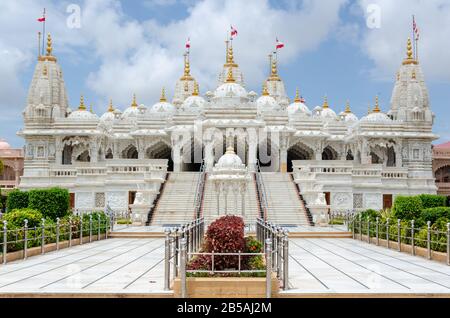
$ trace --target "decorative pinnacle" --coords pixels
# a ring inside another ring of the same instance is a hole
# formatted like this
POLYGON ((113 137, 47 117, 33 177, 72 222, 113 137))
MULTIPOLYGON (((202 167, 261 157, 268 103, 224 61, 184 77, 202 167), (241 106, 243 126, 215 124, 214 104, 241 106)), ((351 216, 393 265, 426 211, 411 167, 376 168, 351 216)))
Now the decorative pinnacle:
POLYGON ((51 56, 52 54, 52 41, 50 33, 48 33, 47 40, 47 47, 46 52, 47 50, 47 56, 51 56))
POLYGON ((413 53, 411 40, 412 39, 408 38, 407 45, 407 57, 408 59, 412 59, 413 57, 413 53))
POLYGON ((160 102, 166 102, 167 100, 165 94, 165 89, 163 86, 161 93, 160 102))
POLYGON ((413 55, 413 49, 412 45, 411 40, 412 39, 408 38, 407 43, 407 56, 403 62, 403 65, 414 64, 418 64, 418 63, 415 59, 413 55))
POLYGON ((231 44, 230 45, 230 41, 226 40, 226 63, 223 65, 226 67, 235 67, 239 66, 234 62, 234 57, 233 48, 231 44))
POLYGON ((136 101, 136 96, 134 93, 133 96, 131 107, 137 107, 138 105, 136 101))
POLYGON ((370 101, 368 104, 368 115, 372 113, 370 101))
POLYGON ((194 85, 194 89, 192 95, 193 96, 198 96, 199 94, 199 86, 198 82, 195 82, 194 85))
POLYGON ((346 101, 345 113, 351 113, 350 104, 349 105, 349 100, 346 101))
POLYGON ((114 112, 114 107, 113 106, 112 99, 110 99, 109 107, 108 108, 108 112, 114 112))
POLYGON ((233 76, 232 67, 229 67, 228 70, 226 82, 228 83, 232 83, 236 81, 235 80, 233 76))
POLYGON ((267 89, 267 84, 265 81, 263 84, 262 96, 269 96, 268 87, 267 89))
POLYGON ((373 111, 374 113, 378 113, 380 112, 379 103, 379 98, 377 94, 375 101, 375 107, 373 111))
POLYGON ((269 78, 270 81, 279 81, 281 80, 278 74, 277 63, 277 58, 273 58, 272 55, 269 55, 269 56, 271 63, 271 74, 269 78))
POLYGON ((84 103, 84 98, 82 94, 80 97, 80 101, 79 110, 86 110, 86 107, 84 103))
POLYGON ((229 146, 228 148, 227 146, 226 154, 235 154, 234 149, 234 147, 233 146, 229 146))
POLYGON ((325 109, 329 108, 328 100, 326 94, 324 97, 324 100, 322 108, 325 109))
POLYGON ((300 89, 296 88, 296 93, 294 101, 296 103, 300 103, 301 101, 299 94, 299 90, 300 89))

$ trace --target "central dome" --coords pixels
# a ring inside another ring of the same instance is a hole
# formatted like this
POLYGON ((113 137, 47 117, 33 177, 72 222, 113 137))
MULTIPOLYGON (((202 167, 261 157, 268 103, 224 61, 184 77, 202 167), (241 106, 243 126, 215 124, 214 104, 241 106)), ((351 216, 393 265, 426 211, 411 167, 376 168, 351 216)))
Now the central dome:
POLYGON ((241 168, 243 164, 241 158, 235 153, 233 148, 229 147, 224 155, 221 156, 217 163, 216 167, 222 169, 232 169, 241 168))
POLYGON ((243 88, 240 84, 234 83, 225 83, 221 85, 215 90, 215 97, 223 98, 230 97, 247 97, 247 92, 244 87, 243 88))

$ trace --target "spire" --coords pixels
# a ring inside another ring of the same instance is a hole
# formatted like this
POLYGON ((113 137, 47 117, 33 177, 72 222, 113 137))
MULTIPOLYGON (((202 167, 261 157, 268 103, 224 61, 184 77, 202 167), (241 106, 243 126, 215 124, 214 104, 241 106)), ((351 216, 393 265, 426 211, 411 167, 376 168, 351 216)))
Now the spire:
POLYGON ((296 93, 294 101, 296 103, 300 103, 301 101, 299 94, 299 90, 300 89, 296 88, 296 93))
POLYGON ((281 80, 278 74, 277 63, 277 58, 272 58, 272 55, 269 55, 269 56, 271 63, 271 75, 270 75, 268 80, 271 81, 281 81, 281 80))
POLYGON ((86 110, 86 107, 84 103, 84 99, 83 95, 81 95, 80 100, 80 104, 78 109, 81 110, 86 110))
POLYGON ((185 53, 184 56, 184 73, 182 77, 179 79, 184 80, 193 80, 193 78, 190 73, 190 68, 189 53, 185 53))
POLYGON ((160 102, 167 102, 167 100, 165 94, 165 89, 163 86, 161 93, 160 102))
POLYGON ((404 59, 403 64, 404 65, 415 64, 415 65, 419 63, 414 59, 413 52, 413 50, 411 40, 412 39, 408 38, 407 43, 407 57, 404 59))
POLYGON ((381 111, 379 107, 379 98, 377 94, 375 101, 375 107, 373 111, 375 113, 379 113, 381 111))
POLYGON ((226 62, 224 65, 224 67, 238 67, 238 66, 234 61, 234 56, 232 44, 227 40, 226 43, 226 62))
POLYGON ((232 67, 229 67, 228 70, 226 82, 229 83, 234 83, 235 81, 234 77, 233 76, 232 67))
POLYGON ((352 113, 351 109, 350 108, 349 100, 346 101, 345 113, 349 114, 347 113, 352 113))
POLYGON ((112 99, 110 99, 109 107, 108 108, 108 112, 114 112, 114 107, 113 106, 112 99))
POLYGON ((324 100, 322 108, 325 109, 329 108, 327 97, 325 94, 324 99, 324 100))
POLYGON ((193 96, 198 96, 199 94, 199 87, 198 82, 195 82, 194 85, 194 89, 192 95, 193 96))
POLYGON ((138 105, 136 101, 136 96, 137 95, 133 94, 133 98, 132 102, 131 107, 138 107, 138 105))
POLYGON ((47 38, 47 42, 46 55, 42 56, 38 56, 38 60, 41 61, 46 61, 44 60, 52 61, 56 61, 56 59, 52 54, 53 50, 52 43, 52 39, 50 33, 48 33, 47 38))
POLYGON ((263 84, 262 96, 269 96, 269 93, 267 88, 267 84, 265 81, 263 84))
POLYGON ((370 101, 368 104, 368 114, 367 112, 368 115, 372 113, 370 101))

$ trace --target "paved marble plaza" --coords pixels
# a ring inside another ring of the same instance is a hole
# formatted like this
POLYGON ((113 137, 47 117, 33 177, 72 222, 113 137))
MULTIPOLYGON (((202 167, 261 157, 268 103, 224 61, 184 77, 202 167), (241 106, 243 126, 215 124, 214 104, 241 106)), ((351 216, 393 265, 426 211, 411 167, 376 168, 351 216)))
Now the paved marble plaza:
MULTIPOLYGON (((163 287, 163 272, 164 242, 163 238, 134 239, 114 238, 61 250, 0 266, 0 294, 23 293, 53 294, 57 293, 92 294, 164 294, 163 287)), ((303 294, 308 295, 358 293, 381 293, 416 294, 421 293, 450 294, 450 266, 432 261, 350 239, 301 239, 290 239, 290 288, 287 295, 303 294)))

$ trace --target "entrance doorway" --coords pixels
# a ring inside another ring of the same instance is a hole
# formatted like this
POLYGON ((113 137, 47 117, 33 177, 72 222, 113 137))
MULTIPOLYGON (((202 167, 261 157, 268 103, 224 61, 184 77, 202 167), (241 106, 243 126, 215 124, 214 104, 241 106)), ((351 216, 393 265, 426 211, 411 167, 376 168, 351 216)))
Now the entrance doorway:
POLYGON ((393 202, 393 198, 392 194, 383 194, 383 209, 388 209, 392 208, 393 202))
POLYGON ((128 203, 129 205, 133 204, 136 196, 136 191, 129 191, 128 198, 128 203))

